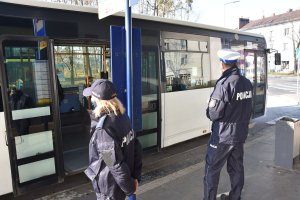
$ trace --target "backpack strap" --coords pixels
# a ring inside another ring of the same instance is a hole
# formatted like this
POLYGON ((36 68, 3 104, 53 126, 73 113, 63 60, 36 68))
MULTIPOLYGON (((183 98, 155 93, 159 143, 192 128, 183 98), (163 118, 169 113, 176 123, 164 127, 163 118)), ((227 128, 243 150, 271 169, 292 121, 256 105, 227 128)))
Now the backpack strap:
POLYGON ((102 116, 101 116, 96 126, 96 130, 98 128, 102 129, 103 127, 104 122, 107 116, 106 114, 102 116))

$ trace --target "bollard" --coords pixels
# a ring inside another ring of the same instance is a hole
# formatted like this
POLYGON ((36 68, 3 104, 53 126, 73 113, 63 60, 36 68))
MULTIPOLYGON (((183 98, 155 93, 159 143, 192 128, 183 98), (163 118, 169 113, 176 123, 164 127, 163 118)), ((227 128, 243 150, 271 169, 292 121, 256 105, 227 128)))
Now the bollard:
POLYGON ((276 122, 275 143, 275 165, 285 168, 292 169, 293 167, 294 160, 299 159, 300 149, 300 123, 299 119, 292 118, 286 117, 282 118, 276 122))

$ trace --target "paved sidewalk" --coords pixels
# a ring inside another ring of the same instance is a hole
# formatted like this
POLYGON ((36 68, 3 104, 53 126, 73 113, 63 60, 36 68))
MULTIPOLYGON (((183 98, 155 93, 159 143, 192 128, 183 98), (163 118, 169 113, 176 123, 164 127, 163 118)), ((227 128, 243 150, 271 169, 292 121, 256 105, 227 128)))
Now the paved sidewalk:
MULTIPOLYGON (((275 128, 276 120, 285 115, 291 117, 300 119, 300 108, 295 94, 283 95, 268 95, 267 112, 263 117, 253 120, 249 133, 248 139, 245 145, 245 155, 244 159, 245 167, 245 185, 242 194, 242 200, 300 200, 300 167, 299 163, 293 170, 284 169, 274 165, 275 139, 275 128)), ((174 149, 166 151, 159 152, 157 156, 151 156, 145 159, 143 173, 144 171, 143 181, 139 189, 138 200, 201 200, 203 197, 204 158, 206 150, 206 144, 208 137, 199 142, 197 140, 192 147, 188 149, 186 144, 180 145, 175 145, 174 149)), ((64 191, 40 198, 37 200, 95 200, 96 198, 89 183, 64 191)), ((219 187, 219 194, 230 191, 230 183, 225 166, 221 175, 219 187)))
MULTIPOLYGON (((242 200, 300 200, 300 167, 299 163, 293 170, 284 169, 274 165, 275 137, 276 120, 285 115, 291 117, 300 119, 300 107, 295 102, 291 102, 292 97, 285 95, 277 95, 268 97, 268 109, 266 115, 252 121, 250 128, 249 135, 245 145, 245 155, 244 159, 245 169, 245 184, 242 196, 242 200)), ((149 156, 144 158, 143 180, 139 188, 138 200, 201 200, 203 195, 204 158, 206 150, 206 145, 208 137, 202 137, 198 142, 196 138, 189 143, 176 145, 170 149, 149 156)), ((96 198, 91 187, 90 183, 37 199, 38 200, 95 200, 96 198)), ((221 176, 219 187, 219 194, 230 191, 230 184, 226 169, 224 166, 221 176)))
MULTIPOLYGON (((242 194, 242 200, 252 200, 256 199, 263 200, 299 200, 300 194, 300 171, 296 170, 287 170, 274 166, 274 161, 275 126, 271 126, 260 131, 261 136, 245 144, 245 185, 242 194)), ((138 196, 140 200, 146 200, 153 199, 157 200, 176 199, 192 200, 197 199, 202 199, 203 195, 203 187, 202 180, 204 172, 204 162, 200 163, 175 173, 141 186, 139 195, 138 196)), ((222 172, 219 187, 219 193, 224 193, 230 191, 230 183, 225 167, 222 172)))
MULTIPOLYGON (((274 166, 275 132, 275 125, 269 125, 260 130, 255 136, 250 136, 245 145, 245 184, 242 196, 242 200, 252 200, 256 199, 263 200, 299 200, 300 194, 300 167, 295 165, 295 169, 289 170, 274 166)), ((202 181, 204 172, 204 161, 202 161, 165 176, 141 185, 139 189, 138 200, 189 200, 202 199, 203 195, 203 185, 202 181)), ((89 184, 85 184, 69 190, 38 199, 41 200, 96 200, 95 196, 89 184)), ((230 185, 229 178, 226 171, 226 167, 224 167, 221 176, 219 187, 219 193, 224 193, 230 191, 230 185)), ((195 152, 190 151, 190 154, 195 156, 195 152)), ((197 148, 192 151, 199 151, 197 148)))

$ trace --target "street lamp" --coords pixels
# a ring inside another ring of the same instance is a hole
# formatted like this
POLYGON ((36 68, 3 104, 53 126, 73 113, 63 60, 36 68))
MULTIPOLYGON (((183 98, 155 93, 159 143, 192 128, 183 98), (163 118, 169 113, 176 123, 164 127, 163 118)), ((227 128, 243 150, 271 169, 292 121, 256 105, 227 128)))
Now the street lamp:
POLYGON ((239 0, 235 0, 237 1, 233 1, 225 3, 224 4, 224 28, 225 26, 225 21, 226 13, 225 15, 226 5, 240 2, 239 0))

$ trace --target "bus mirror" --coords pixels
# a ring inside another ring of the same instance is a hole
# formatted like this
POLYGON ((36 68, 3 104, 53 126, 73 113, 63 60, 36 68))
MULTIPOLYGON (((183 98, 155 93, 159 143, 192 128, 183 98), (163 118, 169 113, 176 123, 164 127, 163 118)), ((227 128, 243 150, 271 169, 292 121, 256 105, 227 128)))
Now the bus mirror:
POLYGON ((275 53, 275 65, 280 65, 281 63, 281 54, 279 53, 275 53))

